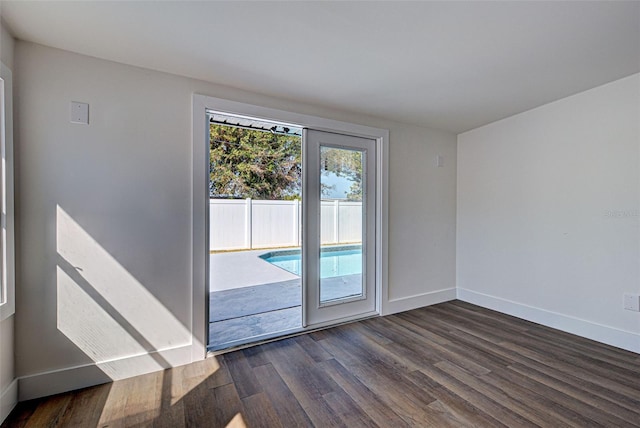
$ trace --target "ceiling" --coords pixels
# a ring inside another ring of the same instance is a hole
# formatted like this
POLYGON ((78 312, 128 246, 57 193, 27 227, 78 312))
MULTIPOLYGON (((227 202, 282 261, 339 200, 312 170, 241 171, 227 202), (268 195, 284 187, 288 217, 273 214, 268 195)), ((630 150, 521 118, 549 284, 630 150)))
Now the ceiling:
POLYGON ((34 2, 1 0, 1 14, 16 38, 109 60, 196 78, 271 96, 451 131, 459 133, 640 71, 640 2, 541 2, 248 2, 134 1, 34 2))

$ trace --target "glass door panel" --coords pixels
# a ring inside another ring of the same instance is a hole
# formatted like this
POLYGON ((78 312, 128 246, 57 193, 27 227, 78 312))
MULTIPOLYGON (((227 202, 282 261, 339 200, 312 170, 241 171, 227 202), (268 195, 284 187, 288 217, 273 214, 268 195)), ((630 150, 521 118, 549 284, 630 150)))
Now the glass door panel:
POLYGON ((339 148, 320 145, 320 169, 319 174, 321 195, 320 226, 320 305, 323 306, 367 297, 362 275, 364 262, 362 255, 363 235, 362 227, 367 222, 362 220, 366 210, 362 209, 365 198, 366 177, 363 173, 363 165, 366 165, 366 154, 365 150, 339 148))
POLYGON ((304 313, 305 326, 324 324, 375 314, 375 174, 376 140, 315 130, 305 130, 303 141, 305 205, 303 209, 304 231, 303 273, 304 313))

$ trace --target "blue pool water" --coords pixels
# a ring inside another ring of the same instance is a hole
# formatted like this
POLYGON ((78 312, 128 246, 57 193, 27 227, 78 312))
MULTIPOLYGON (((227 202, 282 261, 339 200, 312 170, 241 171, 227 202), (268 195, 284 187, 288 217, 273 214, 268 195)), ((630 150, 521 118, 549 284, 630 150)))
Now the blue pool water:
MULTIPOLYGON (((360 247, 353 249, 343 249, 329 250, 325 249, 321 253, 320 267, 321 273, 321 278, 326 278, 357 274, 362 274, 362 251, 360 247)), ((269 253, 263 256, 264 260, 297 275, 301 275, 301 254, 299 250, 297 251, 282 251, 269 253)))

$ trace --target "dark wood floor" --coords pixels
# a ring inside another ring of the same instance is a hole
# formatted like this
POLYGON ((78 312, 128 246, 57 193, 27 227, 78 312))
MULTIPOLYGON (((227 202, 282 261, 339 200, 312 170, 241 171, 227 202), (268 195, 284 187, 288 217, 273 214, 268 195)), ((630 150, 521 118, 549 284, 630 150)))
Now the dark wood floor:
POLYGON ((362 426, 398 427, 405 426, 480 426, 609 427, 640 426, 640 355, 621 350, 461 302, 455 301, 382 318, 376 318, 235 352, 190 365, 83 390, 19 404, 2 427, 90 427, 151 426, 176 427, 188 426, 201 427, 247 426, 251 427, 362 426))

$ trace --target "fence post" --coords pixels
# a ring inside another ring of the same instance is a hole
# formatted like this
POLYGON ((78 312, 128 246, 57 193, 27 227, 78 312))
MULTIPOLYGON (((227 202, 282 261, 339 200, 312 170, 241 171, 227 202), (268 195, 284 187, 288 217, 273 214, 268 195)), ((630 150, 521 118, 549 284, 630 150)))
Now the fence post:
POLYGON ((298 216, 298 244, 296 245, 301 246, 302 244, 302 232, 303 234, 302 225, 302 200, 300 200, 298 204, 298 212, 297 210, 298 216))
POLYGON ((245 201, 245 245, 247 249, 252 249, 252 198, 246 198, 245 201))
POLYGON ((334 207, 334 241, 337 245, 340 241, 339 232, 339 205, 340 201, 338 200, 334 200, 333 209, 334 207))
POLYGON ((299 200, 295 199, 293 202, 293 245, 299 245, 299 239, 300 241, 299 232, 299 200))

